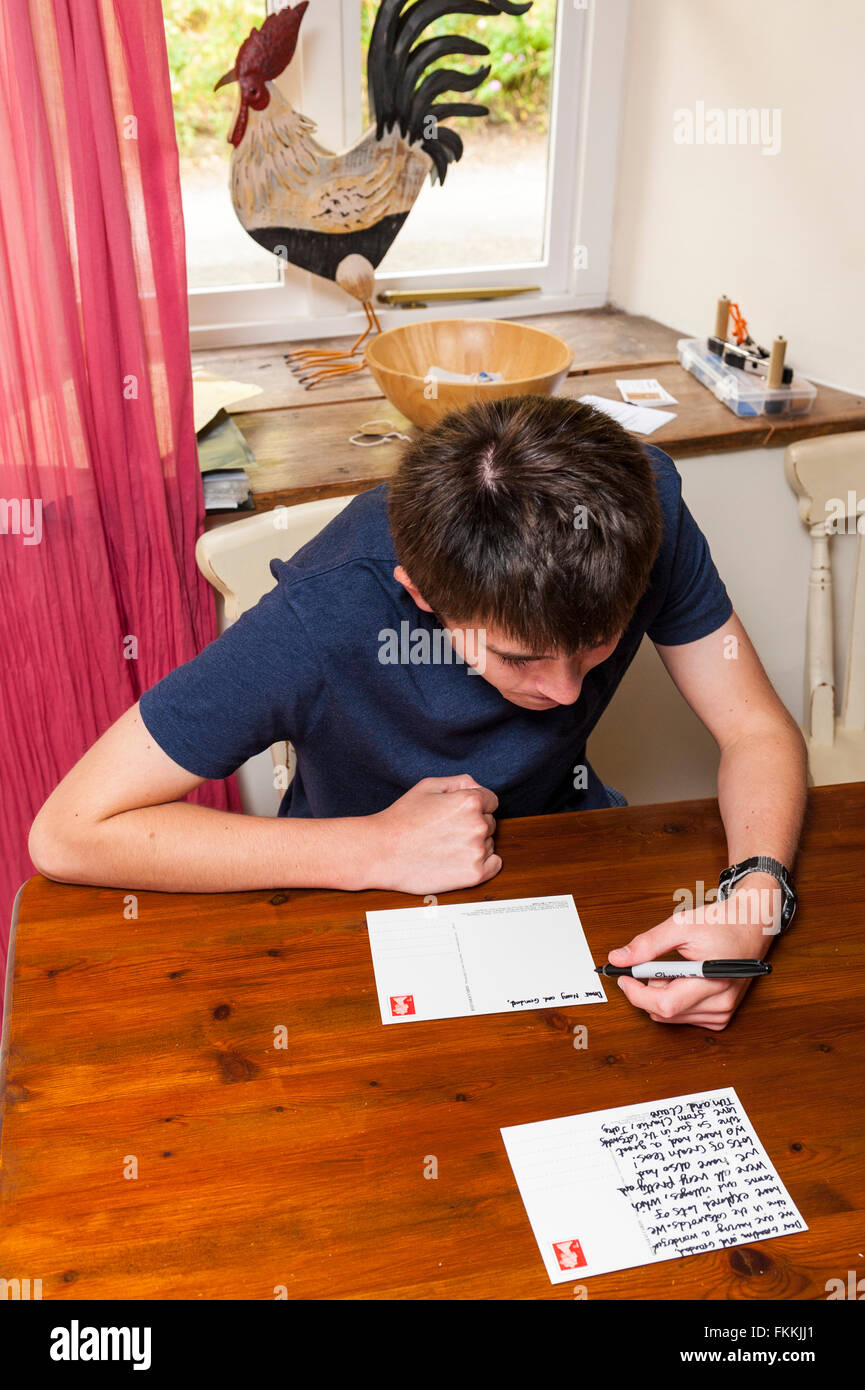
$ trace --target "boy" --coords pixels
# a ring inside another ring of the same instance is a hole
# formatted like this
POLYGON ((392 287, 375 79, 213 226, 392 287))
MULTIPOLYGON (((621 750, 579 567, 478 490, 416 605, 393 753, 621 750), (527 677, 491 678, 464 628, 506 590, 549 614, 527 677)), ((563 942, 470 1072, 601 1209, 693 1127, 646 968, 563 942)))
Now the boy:
MULTIPOLYGON (((513 397, 455 412, 408 445, 392 483, 360 495, 291 561, 271 564, 278 586, 194 659, 163 678, 109 729, 52 793, 34 822, 29 849, 38 869, 54 878, 128 888, 211 891, 280 887, 381 888, 421 895, 477 885, 499 873, 494 818, 608 806, 611 798, 584 756, 587 739, 647 632, 681 693, 716 738, 721 751, 718 791, 732 866, 757 855, 768 858, 726 902, 671 918, 610 955, 617 965, 653 959, 675 948, 691 958, 762 957, 780 920, 778 901, 768 929, 754 906, 756 888, 787 891, 805 804, 805 756, 801 735, 769 684, 711 560, 707 544, 682 501, 677 469, 659 449, 642 446, 606 416, 567 398, 513 397), (297 773, 275 818, 237 816, 179 800, 205 779, 227 776, 250 756, 285 737, 296 747, 297 773)), ((745 991, 743 982, 686 980, 648 985, 625 978, 624 993, 654 1019, 723 1029, 745 991)))

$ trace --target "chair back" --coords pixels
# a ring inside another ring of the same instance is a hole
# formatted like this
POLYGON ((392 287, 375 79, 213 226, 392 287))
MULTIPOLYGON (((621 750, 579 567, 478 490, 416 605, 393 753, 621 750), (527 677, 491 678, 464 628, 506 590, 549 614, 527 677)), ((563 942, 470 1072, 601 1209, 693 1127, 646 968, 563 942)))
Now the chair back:
MULTIPOLYGON (((269 567, 273 559, 288 560, 321 530, 353 499, 349 495, 277 508, 235 521, 202 534, 196 544, 195 557, 200 571, 224 598, 226 619, 232 623, 277 585, 269 567)), ((296 762, 293 750, 285 740, 271 746, 271 755, 278 775, 274 783, 281 795, 293 777, 296 762)))

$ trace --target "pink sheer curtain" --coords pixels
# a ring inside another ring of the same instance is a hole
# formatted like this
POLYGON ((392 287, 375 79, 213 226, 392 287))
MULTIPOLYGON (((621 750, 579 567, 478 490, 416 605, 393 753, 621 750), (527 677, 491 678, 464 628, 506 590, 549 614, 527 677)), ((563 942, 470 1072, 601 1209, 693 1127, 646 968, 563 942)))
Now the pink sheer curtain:
MULTIPOLYGON (((160 676, 195 653, 216 635, 213 597, 194 563, 194 545, 204 520, 194 435, 179 172, 160 0, 3 0, 0 10, 0 663, 0 952, 5 957, 12 901, 19 886, 34 871, 25 846, 30 823, 46 795, 93 741, 160 676)), ((234 779, 203 786, 192 798, 221 808, 240 809, 234 779)))

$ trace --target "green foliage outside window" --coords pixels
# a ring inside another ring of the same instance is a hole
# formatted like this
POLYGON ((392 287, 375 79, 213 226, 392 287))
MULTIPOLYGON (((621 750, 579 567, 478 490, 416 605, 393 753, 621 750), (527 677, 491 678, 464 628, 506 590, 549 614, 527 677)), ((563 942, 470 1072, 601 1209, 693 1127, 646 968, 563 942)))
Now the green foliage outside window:
POLYGON ((222 93, 214 93, 213 88, 219 77, 232 66, 237 50, 252 28, 261 24, 265 16, 264 0, 162 0, 177 138, 181 155, 194 157, 209 154, 226 142, 236 91, 230 88, 231 104, 222 93))
MULTIPOLYGON (((486 105, 489 109, 488 123, 513 125, 538 132, 546 132, 548 128, 549 97, 555 44, 556 0, 535 0, 527 14, 516 17, 504 14, 495 16, 447 15, 424 30, 424 38, 456 33, 484 44, 491 51, 488 58, 450 57, 433 64, 430 70, 444 66, 472 70, 485 65, 491 66, 492 72, 484 84, 466 96, 443 97, 438 100, 467 100, 486 105)), ((361 0, 364 102, 366 98, 365 62, 368 43, 378 6, 378 0, 361 0)), ((475 120, 461 118, 447 122, 457 128, 478 124, 475 120)))
MULTIPOLYGON (((197 158, 221 149, 226 138, 230 117, 225 100, 212 91, 216 79, 232 65, 238 48, 253 26, 260 26, 267 13, 264 0, 162 0, 178 143, 182 156, 197 158)), ((493 67, 490 78, 470 96, 460 98, 485 104, 491 110, 487 122, 539 132, 547 131, 550 82, 554 51, 556 0, 536 0, 525 16, 476 16, 457 14, 445 16, 424 32, 424 38, 455 32, 484 43, 491 51, 488 59, 452 57, 433 65, 473 69, 488 63, 493 67)), ((365 101, 365 66, 367 46, 379 0, 361 0, 362 50, 357 59, 362 69, 365 101)), ((449 122, 457 128, 475 124, 464 119, 449 122)), ((315 119, 315 110, 304 113, 315 119)))

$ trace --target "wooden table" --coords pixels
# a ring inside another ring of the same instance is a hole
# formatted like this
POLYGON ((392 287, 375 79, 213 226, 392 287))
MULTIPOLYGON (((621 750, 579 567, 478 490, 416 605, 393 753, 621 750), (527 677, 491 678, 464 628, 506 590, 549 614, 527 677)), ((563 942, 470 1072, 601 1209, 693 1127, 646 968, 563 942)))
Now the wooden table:
MULTIPOLYGON (((283 352, 306 344, 288 343, 251 348, 230 348, 194 353, 194 365, 262 387, 261 394, 238 403, 232 414, 257 459, 249 480, 257 511, 333 496, 349 495, 374 487, 392 474, 403 446, 398 440, 362 448, 350 443, 350 437, 371 419, 387 418, 407 433, 418 433, 383 396, 368 370, 305 392, 287 367, 283 352)), ((738 418, 678 364, 676 343, 683 333, 645 317, 631 315, 609 307, 513 320, 557 334, 572 346, 575 360, 558 394, 576 398, 588 393, 621 400, 615 379, 624 376, 655 376, 677 397, 676 416, 650 438, 673 457, 788 444, 798 439, 865 428, 865 398, 821 385, 811 412, 795 419, 738 418)), ((347 346, 351 337, 318 341, 311 346, 347 346)), ((233 518, 222 512, 210 518, 211 526, 233 518)))
MULTIPOLYGON (((865 783, 813 789, 797 875, 802 906, 790 934, 773 946, 774 975, 753 987, 726 1033, 654 1024, 613 989, 605 1005, 382 1027, 379 1019, 364 912, 407 902, 398 894, 290 891, 213 895, 138 894, 138 918, 125 919, 123 893, 30 879, 20 900, 4 1055, 7 1061, 0 1178, 0 1276, 42 1278, 44 1299, 271 1299, 282 1284, 291 1299, 573 1299, 572 1285, 549 1285, 499 1135, 499 1127, 732 1085, 810 1229, 803 1234, 589 1279, 589 1299, 824 1300, 826 1281, 861 1267, 865 1221, 863 1071, 865 783), (574 1024, 588 1026, 588 1049, 574 1050, 574 1024), (438 1179, 423 1178, 429 1156, 438 1160, 438 1179), (272 1045, 284 1026, 287 1048, 272 1045)), ((459 900, 573 892, 595 958, 671 912, 675 889, 713 879, 727 860, 716 803, 707 800, 503 822, 498 839, 506 867, 489 886, 452 896, 459 900)))

